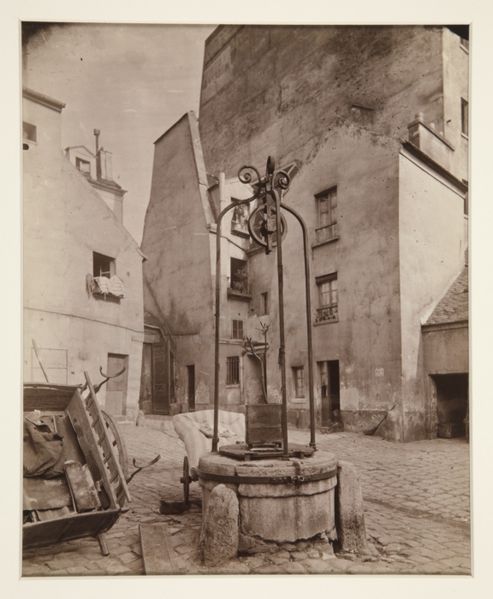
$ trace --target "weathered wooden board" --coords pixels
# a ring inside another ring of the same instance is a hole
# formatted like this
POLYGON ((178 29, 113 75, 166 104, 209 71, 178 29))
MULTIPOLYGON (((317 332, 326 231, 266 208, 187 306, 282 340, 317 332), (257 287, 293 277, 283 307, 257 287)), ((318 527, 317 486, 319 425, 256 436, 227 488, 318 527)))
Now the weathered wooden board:
POLYGON ((282 437, 281 414, 282 406, 279 404, 253 404, 246 406, 246 441, 248 445, 268 443, 282 443, 282 437))
POLYGON ((76 507, 77 512, 82 512, 89 511, 100 508, 101 504, 94 482, 87 464, 83 465, 74 461, 65 462, 65 471, 69 488, 76 507))
POLYGON ((66 481, 61 477, 51 479, 35 478, 23 478, 23 510, 51 510, 61 508, 72 505, 72 499, 66 481))
POLYGON ((168 529, 166 523, 139 524, 140 534, 145 573, 148 575, 173 574, 177 574, 177 569, 172 559, 172 550, 168 541, 169 537, 168 529))

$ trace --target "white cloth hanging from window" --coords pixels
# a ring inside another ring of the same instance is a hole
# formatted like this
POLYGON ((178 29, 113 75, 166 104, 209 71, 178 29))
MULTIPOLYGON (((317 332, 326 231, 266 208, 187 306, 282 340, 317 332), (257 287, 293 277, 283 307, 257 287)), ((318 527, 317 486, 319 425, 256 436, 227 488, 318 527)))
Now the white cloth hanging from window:
POLYGON ((118 276, 114 275, 108 280, 108 289, 111 294, 115 296, 120 298, 124 297, 124 288, 123 284, 121 280, 118 276))

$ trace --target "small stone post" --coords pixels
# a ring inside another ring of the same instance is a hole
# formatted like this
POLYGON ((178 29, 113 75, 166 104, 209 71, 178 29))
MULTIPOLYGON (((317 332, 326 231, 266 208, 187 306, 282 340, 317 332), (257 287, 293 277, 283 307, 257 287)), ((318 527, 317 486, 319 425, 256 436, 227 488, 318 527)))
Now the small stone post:
POLYGON ((203 516, 200 545, 203 562, 208 565, 217 565, 237 556, 239 543, 239 503, 236 494, 223 484, 218 484, 211 492, 209 497, 206 511, 203 516))
POLYGON ((352 463, 344 461, 338 461, 338 483, 336 489, 336 525, 340 547, 342 551, 360 554, 369 552, 366 536, 366 530, 364 517, 363 498, 356 469, 352 463))

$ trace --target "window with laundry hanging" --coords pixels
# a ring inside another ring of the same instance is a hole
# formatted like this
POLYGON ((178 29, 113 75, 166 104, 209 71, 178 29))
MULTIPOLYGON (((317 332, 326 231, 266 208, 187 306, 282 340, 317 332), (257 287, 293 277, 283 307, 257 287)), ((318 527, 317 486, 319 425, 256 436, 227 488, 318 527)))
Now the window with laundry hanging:
POLYGON ((93 251, 93 277, 100 277, 102 276, 110 278, 116 274, 116 263, 115 259, 93 251))
POLYGON ((97 252, 93 252, 93 269, 92 276, 88 274, 87 281, 88 292, 98 299, 102 299, 110 301, 119 302, 125 296, 123 283, 120 278, 116 275, 116 260, 109 256, 97 252))

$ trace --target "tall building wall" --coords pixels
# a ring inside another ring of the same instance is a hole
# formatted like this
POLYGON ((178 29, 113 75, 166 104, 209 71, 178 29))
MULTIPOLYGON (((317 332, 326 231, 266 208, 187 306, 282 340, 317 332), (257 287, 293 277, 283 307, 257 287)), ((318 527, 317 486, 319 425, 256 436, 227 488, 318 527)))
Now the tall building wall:
MULTIPOLYGON (((313 334, 315 394, 318 420, 321 415, 321 387, 319 363, 338 360, 340 370, 340 407, 347 428, 358 428, 391 407, 397 400, 401 382, 398 221, 398 144, 352 126, 337 130, 309 165, 300 169, 283 201, 300 213, 307 224, 309 237, 310 285, 312 305, 311 321, 313 334), (316 195, 323 190, 337 186, 337 238, 318 244, 315 230, 318 225, 316 195), (337 319, 317 322, 319 295, 316 278, 337 273, 338 293, 338 314, 337 319)), ((307 376, 308 366, 306 331, 303 243, 299 223, 291 216, 286 216, 288 229, 283 245, 285 291, 286 361, 288 377, 288 397, 293 420, 299 419, 294 412, 308 410, 307 376), (306 386, 305 401, 295 397, 292 367, 304 366, 306 386)), ((279 334, 276 257, 274 253, 268 256, 261 252, 250 256, 250 272, 254 295, 253 310, 257 310, 259 293, 269 289, 271 300, 269 342, 269 382, 271 395, 279 395, 280 379, 277 356, 279 334)))
POLYGON ((186 393, 186 365, 195 364, 198 403, 207 403, 212 395, 211 374, 213 362, 212 342, 213 284, 211 276, 211 258, 208 226, 212 220, 207 191, 207 183, 201 152, 196 119, 189 112, 155 142, 155 149, 150 201, 146 214, 142 245, 142 250, 148 259, 144 265, 144 276, 146 280, 144 305, 153 312, 152 306, 156 302, 160 313, 153 315, 158 318, 164 316, 177 343, 178 384, 182 401, 186 393))
POLYGON ((304 162, 311 158, 342 122, 352 122, 364 128, 397 138, 406 134, 407 125, 418 111, 424 111, 427 121, 433 121, 438 129, 443 129, 443 94, 442 29, 438 27, 408 26, 377 27, 373 26, 224 26, 217 29, 206 42, 200 111, 200 128, 207 168, 210 173, 225 171, 227 175, 234 174, 243 163, 254 163, 270 153, 284 164, 295 158, 304 162))
MULTIPOLYGON (((37 138, 23 153, 23 230, 24 376, 27 381, 43 382, 44 378, 32 348, 33 338, 39 348, 51 382, 77 384, 84 382, 84 370, 88 371, 94 383, 101 379, 99 368, 108 371, 108 354, 127 356, 126 395, 123 403, 113 413, 136 414, 138 408, 143 330, 142 255, 135 242, 83 176, 63 155, 60 145, 61 113, 46 105, 42 97, 31 98, 32 94, 24 94, 23 120, 36 126, 37 138), (115 273, 122 281, 125 298, 115 301, 96 295, 88 288, 88 277, 92 280, 94 251, 114 259, 115 273)), ((106 386, 100 390, 99 397, 106 404, 106 386)))

